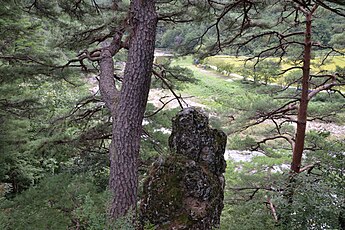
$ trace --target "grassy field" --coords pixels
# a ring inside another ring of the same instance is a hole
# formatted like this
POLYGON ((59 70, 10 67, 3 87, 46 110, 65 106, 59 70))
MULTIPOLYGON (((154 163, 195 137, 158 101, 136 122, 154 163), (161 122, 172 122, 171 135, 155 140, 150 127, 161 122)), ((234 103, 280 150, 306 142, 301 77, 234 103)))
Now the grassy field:
MULTIPOLYGON (((315 58, 312 61, 312 72, 316 73, 324 70, 327 71, 335 71, 337 66, 344 68, 345 66, 345 56, 332 56, 327 59, 327 61, 323 64, 325 65, 321 65, 322 59, 321 57, 315 58)), ((227 64, 233 65, 236 68, 243 68, 245 63, 245 60, 249 58, 247 57, 240 57, 220 55, 219 56, 215 56, 206 58, 204 62, 207 64, 211 65, 216 66, 227 64)), ((287 69, 293 66, 294 66, 294 64, 291 60, 285 59, 283 59, 281 67, 282 70, 287 69)), ((265 60, 270 60, 274 62, 279 62, 279 58, 268 58, 265 60)), ((247 64, 251 65, 256 60, 247 62, 247 64)))
MULTIPOLYGON (((191 56, 174 60, 172 64, 187 68, 191 70, 197 80, 197 84, 189 83, 180 93, 185 96, 193 96, 197 102, 204 104, 213 116, 211 116, 214 126, 221 128, 232 137, 232 133, 239 129, 258 113, 272 111, 287 101, 283 99, 277 99, 277 95, 272 93, 281 87, 274 85, 265 85, 253 84, 247 81, 229 76, 225 76, 213 70, 208 69, 207 71, 192 64, 193 60, 191 56)), ((309 103, 309 114, 312 116, 317 116, 317 114, 325 114, 333 110, 335 114, 329 121, 338 123, 340 126, 344 120, 344 112, 339 109, 345 100, 339 96, 321 93, 309 103)), ((273 128, 273 123, 265 123, 240 134, 241 136, 250 135, 255 138, 259 138, 269 134, 273 128)), ((292 95, 296 94, 296 89, 292 88, 282 93, 285 95, 292 95)), ((339 61, 334 63, 339 64, 339 61)))
POLYGON ((189 56, 178 60, 174 60, 173 65, 178 65, 190 69, 193 73, 194 77, 198 80, 197 84, 189 84, 181 93, 186 95, 193 96, 197 97, 200 102, 211 108, 218 110, 222 108, 225 102, 231 106, 231 105, 229 100, 231 96, 235 100, 235 95, 239 96, 243 96, 244 88, 243 90, 244 85, 238 81, 231 81, 230 76, 228 81, 226 77, 219 74, 211 71, 205 72, 201 69, 193 65, 192 64, 192 58, 189 56))
MULTIPOLYGON (((173 65, 178 65, 190 69, 197 80, 197 84, 188 84, 180 93, 185 96, 194 96, 197 101, 205 105, 209 113, 212 114, 211 119, 212 126, 223 129, 228 135, 240 128, 248 117, 253 116, 252 112, 255 111, 261 107, 267 108, 276 106, 276 102, 271 100, 271 95, 267 92, 275 87, 273 86, 261 86, 250 84, 245 84, 242 80, 224 76, 212 70, 205 71, 201 68, 192 65, 192 57, 187 57, 182 59, 174 60, 173 65), (231 121, 234 118, 236 122, 231 121)), ((251 134, 261 136, 258 128, 253 132, 249 130, 251 134)), ((260 129, 265 130, 267 125, 263 125, 260 129)), ((248 133, 243 134, 247 135, 248 133)))
MULTIPOLYGON (((302 76, 302 69, 291 69, 291 67, 301 67, 303 63, 294 63, 292 60, 284 59, 279 63, 279 58, 272 58, 262 59, 257 64, 257 59, 252 60, 248 60, 248 57, 220 56, 207 57, 203 62, 203 64, 212 68, 226 75, 234 74, 238 74, 247 79, 267 84, 275 84, 285 86, 295 81, 302 76), (254 64, 256 65, 254 71, 254 64), (285 72, 284 70, 290 70, 285 72)), ((314 58, 311 62, 311 74, 316 75, 333 74, 340 71, 343 72, 345 69, 345 56, 330 56, 325 62, 322 57, 314 58)), ((318 84, 317 82, 321 80, 320 78, 313 78, 313 83, 318 84)), ((341 86, 337 88, 345 92, 345 86, 341 86)), ((292 87, 298 87, 298 84, 293 84, 292 87)))

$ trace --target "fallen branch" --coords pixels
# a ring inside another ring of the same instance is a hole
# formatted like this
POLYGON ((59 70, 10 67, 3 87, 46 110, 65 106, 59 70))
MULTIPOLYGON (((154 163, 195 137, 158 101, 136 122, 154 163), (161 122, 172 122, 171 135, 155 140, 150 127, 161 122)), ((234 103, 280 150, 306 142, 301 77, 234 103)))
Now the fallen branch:
POLYGON ((313 169, 314 168, 319 165, 320 165, 320 163, 322 162, 318 161, 314 163, 303 167, 304 168, 301 168, 299 172, 302 173, 300 172, 307 171, 308 173, 309 174, 313 169))
POLYGON ((267 203, 268 203, 273 217, 276 222, 278 222, 278 218, 276 210, 274 205, 271 201, 270 198, 267 198, 267 203))

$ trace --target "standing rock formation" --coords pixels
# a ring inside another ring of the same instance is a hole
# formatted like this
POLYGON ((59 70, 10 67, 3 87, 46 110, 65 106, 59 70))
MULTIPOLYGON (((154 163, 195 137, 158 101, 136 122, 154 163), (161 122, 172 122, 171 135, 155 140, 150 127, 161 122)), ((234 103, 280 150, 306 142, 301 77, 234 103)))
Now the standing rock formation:
POLYGON ((205 115, 193 108, 187 108, 180 112, 173 120, 172 134, 169 139, 169 144, 171 152, 170 156, 163 160, 154 164, 144 185, 143 198, 141 202, 141 220, 144 225, 154 225, 156 229, 194 229, 207 230, 219 226, 221 212, 223 208, 224 188, 224 179, 223 174, 225 171, 226 163, 224 159, 224 155, 227 137, 223 132, 209 127, 208 119, 205 115))

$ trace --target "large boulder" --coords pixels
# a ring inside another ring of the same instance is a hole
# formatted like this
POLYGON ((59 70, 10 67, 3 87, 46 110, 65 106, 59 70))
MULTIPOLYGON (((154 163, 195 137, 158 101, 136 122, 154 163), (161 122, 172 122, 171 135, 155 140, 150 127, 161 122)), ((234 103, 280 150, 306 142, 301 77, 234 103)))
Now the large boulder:
POLYGON ((207 116, 193 108, 187 108, 180 112, 173 120, 172 133, 169 139, 171 154, 166 158, 156 162, 152 167, 144 185, 143 196, 141 203, 141 220, 144 225, 154 225, 155 229, 211 229, 218 226, 220 221, 220 215, 223 207, 224 189, 224 179, 223 175, 226 165, 224 158, 225 147, 226 143, 226 136, 223 132, 209 127, 207 116))

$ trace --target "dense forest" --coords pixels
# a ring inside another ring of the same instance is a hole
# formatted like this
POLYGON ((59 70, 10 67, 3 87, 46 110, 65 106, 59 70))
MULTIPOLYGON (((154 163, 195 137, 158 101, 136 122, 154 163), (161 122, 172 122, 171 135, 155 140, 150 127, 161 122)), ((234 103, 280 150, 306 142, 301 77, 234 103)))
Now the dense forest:
MULTIPOLYGON (((345 3, 341 0, 197 0, 2 0, 0 12, 0 229, 199 229, 176 224, 171 228, 145 220, 141 202, 147 189, 151 169, 168 159, 172 151, 172 120, 183 109, 194 107, 208 116, 211 127, 225 132, 227 141, 224 157, 226 161, 225 178, 219 221, 204 229, 345 229, 345 26, 345 3)), ((216 168, 217 174, 225 172, 216 168)))

